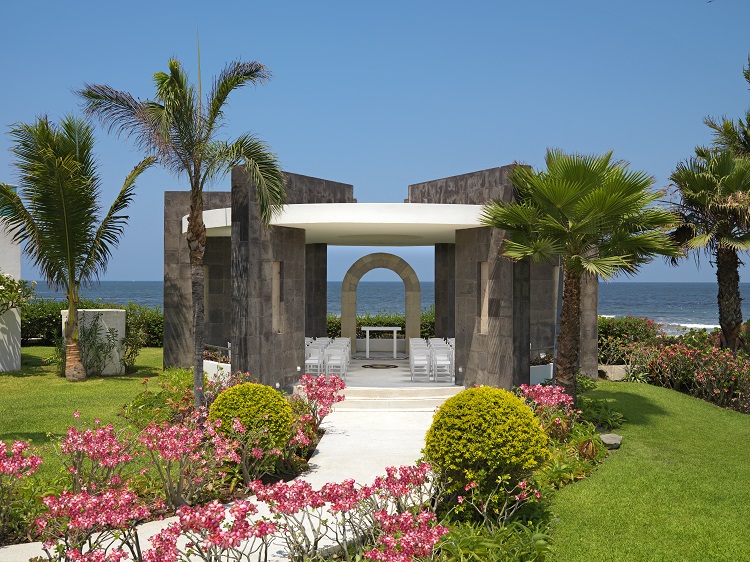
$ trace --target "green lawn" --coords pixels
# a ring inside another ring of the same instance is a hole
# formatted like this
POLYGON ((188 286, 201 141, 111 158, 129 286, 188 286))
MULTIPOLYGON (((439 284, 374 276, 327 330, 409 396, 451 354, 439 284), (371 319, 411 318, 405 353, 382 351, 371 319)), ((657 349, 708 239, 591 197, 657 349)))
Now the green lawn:
POLYGON ((23 347, 22 352, 22 371, 0 373, 0 439, 5 440, 21 439, 31 441, 33 445, 43 445, 48 441, 47 433, 63 434, 67 428, 74 423, 73 410, 81 411, 81 421, 90 422, 99 417, 103 422, 115 422, 122 406, 143 390, 142 381, 160 374, 162 363, 162 348, 144 348, 137 359, 134 373, 125 376, 91 378, 84 382, 70 383, 55 373, 55 367, 44 363, 43 359, 53 355, 53 347, 23 347))
POLYGON ((601 382, 592 396, 614 400, 628 420, 619 433, 624 437, 621 449, 612 453, 591 477, 559 490, 553 499, 555 560, 562 562, 585 561, 728 561, 747 560, 750 555, 750 416, 723 410, 704 402, 666 389, 640 384, 601 382))

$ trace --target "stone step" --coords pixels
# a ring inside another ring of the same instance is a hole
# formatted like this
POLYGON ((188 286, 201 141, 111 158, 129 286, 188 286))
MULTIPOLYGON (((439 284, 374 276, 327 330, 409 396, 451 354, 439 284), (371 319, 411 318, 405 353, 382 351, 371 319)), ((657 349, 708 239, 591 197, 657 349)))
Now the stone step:
POLYGON ((423 411, 433 411, 437 408, 446 400, 462 391, 463 387, 452 385, 452 386, 416 388, 347 388, 344 392, 346 399, 334 406, 334 411, 380 410, 423 411))

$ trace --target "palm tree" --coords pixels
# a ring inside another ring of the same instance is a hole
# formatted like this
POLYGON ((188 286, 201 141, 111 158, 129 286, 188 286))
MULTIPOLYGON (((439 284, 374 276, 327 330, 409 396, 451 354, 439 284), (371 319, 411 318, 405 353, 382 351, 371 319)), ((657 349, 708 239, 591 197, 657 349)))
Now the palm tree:
POLYGON ((722 330, 721 346, 736 352, 739 346, 742 321, 741 301, 739 287, 739 252, 750 250, 750 159, 736 159, 731 151, 725 150, 721 151, 698 147, 695 156, 678 165, 670 178, 676 188, 674 208, 683 223, 674 231, 673 236, 687 250, 701 250, 715 262, 718 285, 719 322, 722 330))
POLYGON ((267 224, 285 201, 284 178, 276 157, 263 142, 246 133, 231 142, 217 139, 224 116, 224 110, 229 94, 244 85, 265 83, 271 75, 262 64, 255 62, 235 62, 228 64, 213 82, 213 86, 203 105, 199 75, 198 88, 190 83, 178 60, 170 59, 167 71, 154 74, 156 93, 154 100, 139 101, 127 92, 119 91, 105 85, 85 85, 80 92, 86 113, 96 117, 111 131, 134 138, 139 147, 157 158, 161 165, 178 176, 187 176, 190 186, 190 208, 188 218, 187 242, 190 253, 194 340, 194 402, 196 407, 203 405, 204 289, 203 259, 206 243, 202 194, 205 184, 224 176, 235 166, 242 165, 255 185, 262 219, 267 224))
POLYGON ((13 234, 15 241, 24 243, 24 249, 52 287, 64 289, 68 302, 68 319, 64 332, 66 347, 66 378, 70 381, 83 380, 87 377, 80 358, 78 338, 78 317, 79 287, 96 281, 105 270, 113 248, 117 246, 128 219, 123 213, 132 201, 137 177, 154 162, 152 158, 147 158, 138 164, 128 176, 108 212, 100 219, 100 182, 95 163, 93 129, 86 121, 72 116, 63 117, 59 127, 43 116, 32 124, 16 124, 11 131, 19 175, 18 194, 7 184, 0 184, 0 215, 6 215, 6 229, 13 234))
MULTIPOLYGON (((703 122, 714 131, 714 145, 720 149, 733 151, 735 156, 740 157, 746 157, 750 156, 750 109, 747 109, 744 120, 739 117, 736 122, 723 116, 720 118, 706 117, 703 122)), ((743 76, 750 86, 750 56, 748 56, 748 66, 743 69, 743 76)))
POLYGON ((678 252, 663 230, 677 222, 671 213, 652 206, 659 194, 648 190, 654 179, 642 172, 628 170, 627 163, 612 160, 612 151, 600 156, 570 155, 557 150, 548 150, 546 154, 546 170, 537 172, 527 166, 516 166, 510 176, 516 191, 515 201, 508 203, 497 201, 485 206, 481 219, 482 223, 507 231, 501 252, 512 260, 530 259, 535 262, 561 259, 563 272, 563 298, 559 333, 556 382, 575 398, 580 334, 580 301, 581 281, 586 276, 608 279, 621 272, 632 274, 655 254, 674 256, 678 252))

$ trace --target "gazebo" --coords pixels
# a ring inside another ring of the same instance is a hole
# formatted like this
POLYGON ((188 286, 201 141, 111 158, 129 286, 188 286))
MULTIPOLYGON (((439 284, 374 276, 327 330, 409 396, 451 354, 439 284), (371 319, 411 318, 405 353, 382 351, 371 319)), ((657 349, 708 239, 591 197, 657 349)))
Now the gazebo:
MULTIPOLYGON (((410 185, 405 203, 356 203, 351 185, 286 172, 288 204, 268 227, 262 224, 252 182, 239 167, 232 172, 232 192, 204 192, 204 218, 208 236, 204 260, 206 272, 206 344, 232 344, 232 370, 248 371, 266 384, 290 385, 297 378, 297 366, 304 364, 304 337, 326 334, 327 290, 327 246, 435 246, 435 288, 436 336, 456 338, 457 385, 487 384, 507 388, 529 381, 530 349, 552 348, 558 304, 558 267, 554 264, 536 266, 499 257, 503 232, 478 223, 482 205, 492 200, 510 200, 513 192, 508 176, 512 166, 506 166, 410 185)), ((185 232, 189 202, 188 192, 165 192, 164 315, 164 367, 192 365, 192 311, 188 249, 181 234, 185 232)), ((419 337, 419 281, 408 263, 393 254, 377 253, 362 257, 350 267, 342 283, 342 336, 354 337, 357 283, 371 269, 386 268, 395 271, 406 284, 406 337, 419 337)), ((596 375, 597 284, 595 280, 582 286, 581 341, 581 367, 584 372, 596 375)))

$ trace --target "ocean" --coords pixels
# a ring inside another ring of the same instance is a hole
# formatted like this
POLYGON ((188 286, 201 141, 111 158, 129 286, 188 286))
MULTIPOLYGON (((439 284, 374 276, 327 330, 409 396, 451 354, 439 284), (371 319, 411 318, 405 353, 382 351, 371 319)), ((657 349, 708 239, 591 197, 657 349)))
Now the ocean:
MULTIPOLYGON (((716 283, 657 283, 614 282, 599 284, 599 315, 624 316, 628 315, 648 317, 662 324, 667 331, 673 333, 683 328, 712 328, 718 326, 717 289, 716 283)), ((163 306, 163 283, 159 281, 105 281, 90 289, 82 288, 81 296, 103 301, 124 304, 130 301, 149 307, 163 306)), ((405 312, 405 296, 403 282, 370 282, 364 281, 359 283, 357 295, 357 313, 405 312)), ((340 315, 340 300, 341 282, 328 282, 328 312, 340 315)), ((424 309, 434 304, 434 282, 421 282, 422 293, 421 304, 424 309)), ((36 285, 36 296, 64 300, 64 295, 51 291, 43 282, 36 285)), ((750 300, 743 300, 743 319, 750 319, 750 300)), ((740 289, 742 296, 750 295, 750 283, 741 283, 740 289)))

